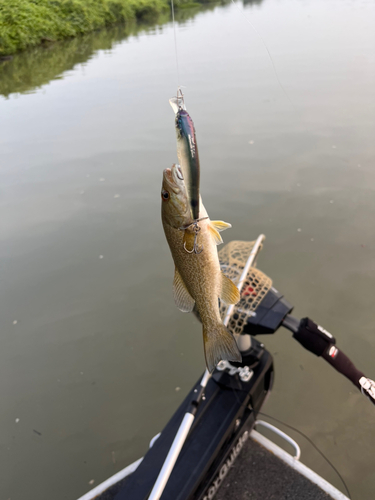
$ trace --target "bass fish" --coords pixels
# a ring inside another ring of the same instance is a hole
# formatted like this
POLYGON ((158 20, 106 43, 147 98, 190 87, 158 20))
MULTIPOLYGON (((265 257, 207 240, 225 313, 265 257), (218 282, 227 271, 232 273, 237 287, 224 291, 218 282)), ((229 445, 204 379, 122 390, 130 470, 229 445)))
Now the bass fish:
POLYGON ((177 96, 169 100, 170 103, 175 113, 175 122, 177 141, 177 154, 179 163, 181 167, 186 185, 188 195, 193 219, 198 219, 200 209, 199 205, 200 201, 199 189, 200 179, 200 165, 194 125, 192 120, 185 107, 181 90, 178 88, 177 96))
POLYGON ((199 227, 199 238, 204 250, 200 253, 190 252, 196 237, 196 222, 192 217, 187 190, 182 171, 179 165, 173 165, 171 169, 164 169, 161 195, 162 199, 162 221, 165 234, 175 265, 173 288, 174 299, 177 306, 182 312, 191 312, 195 306, 200 316, 203 327, 203 337, 206 363, 208 371, 212 373, 219 360, 226 360, 240 362, 242 358, 233 335, 229 332, 222 322, 219 311, 218 298, 229 304, 234 304, 240 301, 240 294, 234 283, 221 272, 216 245, 223 243, 219 232, 232 226, 228 223, 210 220, 201 200, 200 202, 199 227))

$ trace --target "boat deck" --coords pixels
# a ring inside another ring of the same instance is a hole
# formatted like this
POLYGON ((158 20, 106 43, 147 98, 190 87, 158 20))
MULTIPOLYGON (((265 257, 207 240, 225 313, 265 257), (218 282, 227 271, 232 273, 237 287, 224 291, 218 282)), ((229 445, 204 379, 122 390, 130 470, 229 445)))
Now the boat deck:
POLYGON ((215 496, 215 500, 227 500, 231 499, 242 500, 287 500, 333 500, 330 496, 307 478, 281 460, 271 452, 250 438, 245 445, 235 463, 227 475, 215 496))
MULTIPOLYGON (((334 499, 341 500, 347 500, 346 496, 341 493, 299 462, 293 460, 291 456, 275 446, 276 454, 260 444, 255 439, 259 434, 253 431, 237 458, 220 485, 218 485, 217 492, 210 491, 214 496, 215 500, 330 500, 334 499), (329 489, 329 494, 323 491, 313 480, 321 481, 329 489), (290 465, 277 455, 277 449, 286 456, 290 457, 290 465), (312 475, 312 480, 305 476, 304 472, 312 475)), ((115 500, 117 494, 127 479, 126 477, 109 488, 99 496, 93 497, 97 500, 115 500)), ((214 497, 209 495, 204 498, 209 500, 214 497)), ((266 445, 268 440, 264 439, 266 445)), ((165 499, 162 495, 161 500, 165 499)))

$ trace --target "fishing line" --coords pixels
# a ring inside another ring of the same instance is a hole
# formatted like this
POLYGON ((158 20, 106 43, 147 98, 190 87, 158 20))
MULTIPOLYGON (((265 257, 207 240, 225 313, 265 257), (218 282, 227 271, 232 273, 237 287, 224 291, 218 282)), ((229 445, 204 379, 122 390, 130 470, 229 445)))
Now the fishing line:
POLYGON ((173 0, 171 0, 171 6, 172 16, 174 35, 175 55, 176 62, 177 76, 177 86, 179 89, 180 85, 180 80, 179 69, 178 60, 177 45, 176 30, 175 21, 174 8, 174 4, 173 0))
POLYGON ((262 412, 258 412, 258 414, 273 420, 289 428, 304 437, 315 449, 324 459, 331 467, 336 473, 340 479, 346 490, 349 499, 351 500, 351 495, 348 486, 339 472, 336 468, 332 463, 315 444, 310 438, 301 431, 294 427, 276 418, 262 412))
POLYGON ((274 73, 279 85, 290 104, 294 107, 294 105, 282 84, 278 75, 273 59, 267 46, 263 38, 259 32, 244 13, 238 6, 234 0, 231 0, 232 2, 240 13, 245 19, 260 39, 268 55, 272 65, 274 73))

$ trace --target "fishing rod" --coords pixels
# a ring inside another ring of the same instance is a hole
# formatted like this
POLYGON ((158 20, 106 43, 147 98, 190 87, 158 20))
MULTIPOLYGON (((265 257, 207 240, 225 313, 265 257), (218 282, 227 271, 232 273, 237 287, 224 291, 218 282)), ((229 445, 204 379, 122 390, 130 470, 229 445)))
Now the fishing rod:
POLYGON ((331 333, 307 317, 300 320, 288 314, 282 322, 282 326, 289 330, 293 333, 293 338, 299 342, 303 347, 317 356, 322 358, 326 361, 340 373, 350 380, 374 405, 375 403, 375 382, 364 375, 364 373, 357 368, 347 355, 342 352, 336 345, 336 340, 331 333))
MULTIPOLYGON (((204 391, 212 375, 206 370, 201 380, 199 390, 196 389, 196 396, 191 402, 190 406, 183 419, 156 481, 148 500, 159 500, 162 494, 170 476, 193 423, 199 406, 204 396, 204 391)), ((265 237, 262 233, 257 239, 251 251, 237 284, 237 288, 241 292, 243 286, 250 268, 252 267, 264 241, 265 237)), ((229 321, 234 310, 235 306, 233 304, 228 307, 227 313, 223 321, 224 326, 228 326, 229 321)))

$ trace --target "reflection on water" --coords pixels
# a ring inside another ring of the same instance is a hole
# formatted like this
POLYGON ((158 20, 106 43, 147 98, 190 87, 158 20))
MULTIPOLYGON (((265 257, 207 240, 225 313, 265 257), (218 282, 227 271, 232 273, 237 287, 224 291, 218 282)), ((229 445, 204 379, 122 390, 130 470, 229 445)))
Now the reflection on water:
MULTIPOLYGON (((154 34, 161 33, 164 24, 170 21, 170 13, 162 13, 157 16, 149 16, 139 21, 109 28, 64 41, 53 43, 47 43, 41 46, 17 54, 10 60, 0 61, 0 95, 8 96, 13 93, 23 93, 32 91, 44 85, 54 79, 61 78, 64 72, 72 69, 78 64, 86 63, 98 50, 111 50, 119 42, 131 36, 136 36, 141 33, 154 34)), ((226 5, 232 0, 221 0, 206 3, 189 8, 182 8, 175 11, 175 22, 180 25, 193 18, 199 13, 211 11, 219 5, 226 5)), ((265 0, 243 0, 243 5, 260 4, 265 0)))
MULTIPOLYGON (((136 36, 141 33, 154 34, 163 32, 163 24, 170 21, 170 13, 163 13, 155 17, 151 16, 140 21, 105 29, 79 37, 38 47, 15 55, 13 59, 0 62, 0 94, 6 96, 15 93, 25 93, 41 87, 53 79, 61 78, 64 72, 72 69, 78 64, 86 63, 98 50, 111 50, 119 42, 131 36, 136 36)), ((224 5, 232 0, 222 0, 218 2, 213 2, 196 7, 176 10, 175 17, 176 23, 181 24, 194 17, 200 12, 212 10, 218 5, 224 5)), ((259 3, 264 0, 250 0, 259 3)))
POLYGON ((135 35, 140 29, 136 24, 129 26, 124 26, 106 29, 80 37, 35 48, 15 55, 12 60, 3 62, 0 66, 0 93, 5 96, 14 93, 24 93, 39 88, 53 79, 61 78, 62 73, 71 69, 77 64, 86 62, 97 50, 110 50, 116 42, 120 41, 130 35, 135 35))
MULTIPOLYGON (((160 189, 162 170, 176 161, 174 115, 167 101, 177 89, 173 27, 161 19, 146 27, 118 27, 18 55, 0 66, 1 77, 0 120, 0 471, 0 498, 72 500, 141 456, 204 369, 201 327, 191 315, 181 314, 172 299, 173 265, 160 223, 160 189)), ((211 217, 233 223, 223 239, 253 239, 262 232, 268 236, 257 263, 292 304, 297 317, 309 316, 334 334, 340 346, 367 375, 374 377, 375 216, 374 125, 375 82, 373 21, 375 6, 373 1, 311 0, 269 0, 240 5, 266 41, 282 84, 293 102, 293 107, 283 95, 262 42, 233 4, 180 11, 177 35, 180 74, 188 108, 195 122, 200 153, 202 197, 211 217)), ((262 338, 275 359, 275 386, 264 410, 308 434, 345 477, 355 499, 372 498, 374 489, 374 408, 347 382, 325 363, 302 349, 286 331, 262 338)), ((295 435, 302 448, 302 460, 340 489, 340 481, 310 446, 295 435)))

